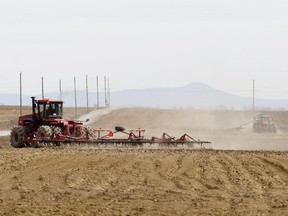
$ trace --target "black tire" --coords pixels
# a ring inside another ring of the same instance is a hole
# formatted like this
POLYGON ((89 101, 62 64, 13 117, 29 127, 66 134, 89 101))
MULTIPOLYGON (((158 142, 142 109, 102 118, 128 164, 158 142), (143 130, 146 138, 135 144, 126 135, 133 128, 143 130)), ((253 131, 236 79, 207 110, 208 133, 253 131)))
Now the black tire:
POLYGON ((37 138, 45 138, 43 137, 47 138, 50 138, 52 135, 53 134, 52 129, 50 126, 47 126, 43 125, 45 126, 40 126, 37 131, 36 134, 37 138))
POLYGON ((51 126, 52 131, 54 135, 62 135, 62 131, 60 127, 56 126, 51 126))
POLYGON ((118 131, 123 132, 125 129, 125 127, 121 126, 115 126, 115 130, 118 131))
POLYGON ((257 133, 259 133, 259 129, 258 125, 254 123, 253 126, 253 131, 257 133))
POLYGON ((275 125, 271 125, 271 131, 272 133, 276 133, 276 129, 275 125))
MULTIPOLYGON (((62 131, 61 127, 57 126, 51 126, 52 132, 53 132, 53 136, 57 136, 56 137, 60 135, 62 135, 62 131)), ((54 145, 59 146, 60 146, 60 142, 58 141, 57 140, 54 144, 54 145)))
POLYGON ((11 132, 10 137, 11 146, 17 148, 21 148, 25 146, 24 141, 23 143, 22 139, 26 138, 25 128, 21 126, 17 126, 13 127, 11 132))
POLYGON ((81 124, 81 126, 74 127, 72 133, 70 130, 71 134, 70 135, 74 137, 82 137, 85 132, 84 133, 84 128, 81 124))

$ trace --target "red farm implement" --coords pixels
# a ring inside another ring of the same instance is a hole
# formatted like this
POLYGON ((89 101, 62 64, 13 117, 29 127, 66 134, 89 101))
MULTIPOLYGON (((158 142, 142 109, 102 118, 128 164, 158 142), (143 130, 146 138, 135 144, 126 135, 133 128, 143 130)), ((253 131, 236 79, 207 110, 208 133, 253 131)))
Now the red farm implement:
POLYGON ((149 147, 154 148, 161 147, 205 148, 211 148, 211 142, 198 140, 193 139, 190 135, 185 134, 178 138, 173 137, 165 133, 163 133, 161 137, 153 137, 149 139, 144 137, 145 129, 127 130, 120 126, 116 126, 114 130, 93 129, 89 126, 85 126, 82 121, 67 120, 63 118, 63 101, 52 101, 48 99, 36 100, 32 96, 32 114, 19 117, 18 126, 15 126, 12 130, 10 140, 13 147, 19 148, 29 146, 40 146, 48 143, 56 146, 67 143, 86 144, 90 144, 95 146, 104 148, 125 146, 138 147, 149 147))

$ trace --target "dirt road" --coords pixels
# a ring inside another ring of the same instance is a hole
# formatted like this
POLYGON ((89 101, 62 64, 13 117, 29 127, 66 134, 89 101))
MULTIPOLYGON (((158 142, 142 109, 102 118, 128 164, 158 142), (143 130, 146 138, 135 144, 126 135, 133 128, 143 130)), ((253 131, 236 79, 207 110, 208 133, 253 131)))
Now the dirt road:
POLYGON ((159 134, 164 131, 178 136, 184 132, 189 133, 197 138, 212 141, 215 150, 176 150, 118 149, 103 150, 95 149, 89 146, 79 147, 75 146, 42 148, 35 149, 31 148, 15 149, 10 146, 8 136, 0 137, 0 215, 285 215, 288 211, 288 158, 286 132, 282 131, 276 134, 253 134, 248 127, 240 130, 236 127, 242 123, 249 120, 251 113, 214 112, 183 110, 124 109, 111 112, 91 125, 95 128, 110 128, 116 125, 122 125, 128 128, 146 128, 147 136, 159 134), (256 149, 257 151, 246 150, 244 149, 256 149))

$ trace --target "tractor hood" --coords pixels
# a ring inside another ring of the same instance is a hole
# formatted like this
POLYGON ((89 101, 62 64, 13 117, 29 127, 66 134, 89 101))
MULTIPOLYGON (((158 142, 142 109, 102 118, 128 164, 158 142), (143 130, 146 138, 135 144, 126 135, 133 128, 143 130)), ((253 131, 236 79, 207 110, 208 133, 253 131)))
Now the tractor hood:
POLYGON ((24 115, 19 117, 18 120, 18 125, 22 125, 23 126, 24 124, 24 120, 32 120, 32 114, 27 114, 29 115, 24 115))

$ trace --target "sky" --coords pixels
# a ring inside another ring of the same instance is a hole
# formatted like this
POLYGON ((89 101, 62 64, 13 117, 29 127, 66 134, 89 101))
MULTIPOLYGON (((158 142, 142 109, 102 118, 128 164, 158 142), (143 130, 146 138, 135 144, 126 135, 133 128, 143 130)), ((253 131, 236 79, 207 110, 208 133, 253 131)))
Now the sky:
POLYGON ((88 78, 88 87, 90 91, 96 91, 96 77, 99 76, 99 90, 104 88, 104 75, 109 79, 111 91, 127 89, 140 89, 160 87, 179 87, 194 82, 202 82, 218 89, 240 96, 252 96, 253 79, 255 82, 255 96, 261 98, 288 99, 288 1, 283 0, 95 0, 0 0, 0 94, 19 93, 19 74, 22 73, 23 94, 41 94, 41 77, 43 77, 45 92, 58 91, 60 79, 63 91, 73 89, 75 76, 77 89, 86 90, 86 74, 88 78))

